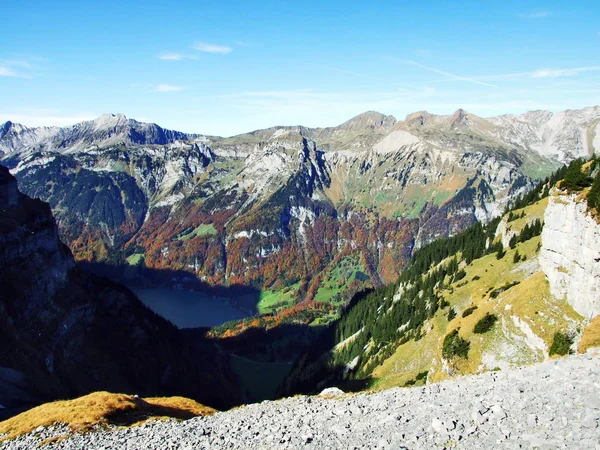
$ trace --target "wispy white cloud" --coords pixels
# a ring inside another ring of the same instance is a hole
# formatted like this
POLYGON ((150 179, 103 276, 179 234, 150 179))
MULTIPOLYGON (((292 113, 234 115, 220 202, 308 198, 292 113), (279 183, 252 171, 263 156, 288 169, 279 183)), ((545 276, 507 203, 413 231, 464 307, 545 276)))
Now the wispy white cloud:
POLYGON ((244 41, 236 40, 235 43, 238 46, 245 47, 249 47, 250 45, 250 44, 244 41))
POLYGON ((167 60, 178 61, 188 59, 198 59, 194 56, 185 54, 177 53, 165 53, 167 54, 162 54, 157 57, 162 60, 167 60))
POLYGON ((20 68, 31 69, 35 67, 35 64, 31 62, 23 60, 4 60, 3 63, 12 67, 16 67, 20 68))
POLYGON ((153 90, 156 92, 176 92, 184 90, 184 87, 180 86, 165 84, 159 84, 155 86, 153 90))
POLYGON ((210 53, 215 53, 224 55, 229 53, 233 50, 230 46, 212 44, 204 42, 196 42, 193 46, 193 48, 199 51, 210 53))
MULTIPOLYGON (((471 80, 476 81, 493 81, 516 80, 552 78, 569 77, 575 77, 575 76, 585 72, 600 71, 600 66, 589 66, 587 67, 551 69, 539 69, 531 71, 516 72, 512 73, 494 74, 482 76, 470 77, 471 80)), ((427 83, 438 83, 452 81, 448 79, 440 79, 436 80, 431 80, 427 83)))
POLYGON ((146 91, 157 92, 177 92, 181 91, 185 89, 185 87, 176 85, 165 84, 163 83, 159 84, 139 83, 131 83, 129 87, 137 88, 141 88, 146 91))
POLYGON ((534 78, 554 78, 561 77, 574 76, 584 72, 596 71, 600 70, 600 66, 591 66, 587 67, 572 68, 562 69, 542 69, 534 71, 531 76, 534 78))
POLYGON ((46 59, 34 57, 24 59, 0 59, 0 76, 13 77, 31 79, 35 75, 41 74, 44 70, 43 63, 47 61, 46 59))
POLYGON ((0 76, 12 77, 16 77, 18 76, 16 72, 9 68, 8 67, 0 66, 0 76))
POLYGON ((524 19, 539 19, 548 17, 553 15, 553 11, 547 11, 543 10, 545 11, 538 11, 526 13, 520 13, 519 12, 518 17, 524 19))
POLYGON ((388 58, 405 64, 412 65, 428 71, 442 75, 450 79, 458 81, 462 81, 480 85, 493 88, 498 88, 498 86, 481 80, 474 77, 463 76, 444 71, 433 67, 424 65, 415 61, 398 59, 393 57, 388 58))

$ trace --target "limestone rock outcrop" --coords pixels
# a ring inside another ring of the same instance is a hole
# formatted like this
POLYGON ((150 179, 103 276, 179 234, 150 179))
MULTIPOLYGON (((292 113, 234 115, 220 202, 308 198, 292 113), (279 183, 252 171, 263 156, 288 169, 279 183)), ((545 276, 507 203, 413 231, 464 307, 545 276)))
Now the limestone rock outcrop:
POLYGON ((542 246, 539 259, 540 265, 548 279, 552 295, 558 298, 566 298, 576 311, 589 320, 600 313, 600 226, 588 210, 586 202, 578 200, 575 194, 568 195, 555 192, 551 196, 545 212, 542 236, 542 246))

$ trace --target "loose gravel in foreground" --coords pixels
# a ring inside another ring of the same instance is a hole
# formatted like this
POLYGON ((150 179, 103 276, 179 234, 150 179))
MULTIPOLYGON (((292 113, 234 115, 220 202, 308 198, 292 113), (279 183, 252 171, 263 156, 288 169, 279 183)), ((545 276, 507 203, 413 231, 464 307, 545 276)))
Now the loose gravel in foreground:
MULTIPOLYGON (((330 399, 303 396, 251 405, 211 416, 183 421, 148 422, 139 427, 75 434, 64 440, 47 444, 44 449, 202 449, 206 448, 263 449, 291 448, 336 449, 368 448, 375 449, 420 449, 443 448, 480 449, 500 448, 504 449, 537 448, 600 449, 600 356, 588 354, 553 360, 531 367, 502 372, 492 372, 422 387, 392 389, 373 394, 359 394, 330 399)), ((62 433, 63 428, 42 429, 0 445, 4 449, 36 448, 42 441, 62 433)))

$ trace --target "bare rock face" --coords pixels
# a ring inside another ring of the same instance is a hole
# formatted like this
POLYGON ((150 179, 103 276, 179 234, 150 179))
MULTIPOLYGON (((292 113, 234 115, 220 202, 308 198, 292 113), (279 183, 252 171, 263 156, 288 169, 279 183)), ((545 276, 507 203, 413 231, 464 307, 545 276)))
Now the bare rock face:
POLYGON ((8 170, 4 167, 0 165, 0 204, 7 206, 14 206, 18 202, 19 196, 16 180, 10 174, 8 170))
POLYGON ((21 194, 18 189, 16 180, 5 167, 0 166, 0 266, 2 270, 0 274, 0 283, 3 287, 3 295, 9 296, 23 293, 36 302, 52 296, 64 286, 68 271, 75 265, 68 249, 60 240, 57 227, 48 204, 39 200, 32 199, 21 194))
POLYGON ((588 319, 600 314, 600 226, 587 210, 586 202, 577 201, 576 195, 564 195, 556 192, 551 197, 544 218, 544 226, 542 234, 542 247, 539 258, 540 264, 550 284, 551 293, 558 298, 566 298, 576 311, 588 319))

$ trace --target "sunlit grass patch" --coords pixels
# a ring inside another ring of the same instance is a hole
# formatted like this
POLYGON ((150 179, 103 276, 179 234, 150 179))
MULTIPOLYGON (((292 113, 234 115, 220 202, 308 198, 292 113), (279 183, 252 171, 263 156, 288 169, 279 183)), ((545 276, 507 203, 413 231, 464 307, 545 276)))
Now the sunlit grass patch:
POLYGON ((168 418, 187 419, 198 416, 212 415, 217 411, 184 397, 159 397, 142 399, 132 395, 103 392, 96 392, 76 399, 56 401, 38 406, 0 423, 0 434, 10 433, 4 439, 11 439, 30 432, 41 426, 46 427, 59 423, 68 425, 72 431, 84 431, 89 430, 96 426, 119 425, 129 426, 153 418, 168 418))

